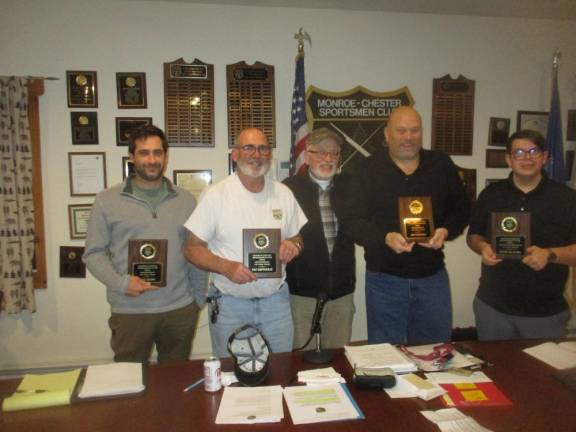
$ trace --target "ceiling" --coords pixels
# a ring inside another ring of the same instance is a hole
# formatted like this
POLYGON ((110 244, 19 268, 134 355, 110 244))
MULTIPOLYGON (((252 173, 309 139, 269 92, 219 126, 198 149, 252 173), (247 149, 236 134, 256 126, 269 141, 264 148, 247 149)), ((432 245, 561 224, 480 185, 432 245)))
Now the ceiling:
POLYGON ((332 9, 368 11, 380 11, 410 13, 423 13, 480 16, 507 17, 565 20, 576 20, 576 0, 160 0, 165 1, 250 6, 305 8, 332 9))

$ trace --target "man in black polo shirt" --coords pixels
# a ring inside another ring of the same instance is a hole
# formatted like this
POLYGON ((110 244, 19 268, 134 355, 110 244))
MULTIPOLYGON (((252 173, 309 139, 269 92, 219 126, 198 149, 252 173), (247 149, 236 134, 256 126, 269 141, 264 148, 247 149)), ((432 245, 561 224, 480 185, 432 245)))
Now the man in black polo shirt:
MULTIPOLYGON (((350 342, 353 318, 355 311, 353 297, 355 286, 355 266, 354 243, 340 228, 337 214, 334 208, 335 200, 342 197, 345 180, 341 175, 336 175, 340 163, 342 141, 339 135, 326 128, 319 128, 310 133, 307 141, 305 158, 310 170, 302 174, 290 177, 283 182, 291 189, 309 221, 300 231, 305 245, 302 253, 287 265, 287 280, 291 295, 291 302, 294 325, 294 349, 303 346, 310 338, 312 321, 317 302, 320 297, 328 300, 321 321, 321 344, 323 348, 340 348, 350 342)), ((310 349, 314 348, 314 344, 309 343, 306 348, 310 349)))
POLYGON ((369 343, 420 344, 450 341, 452 320, 450 287, 442 250, 445 241, 454 239, 462 233, 468 222, 470 206, 456 168, 448 156, 440 152, 422 149, 422 128, 420 115, 411 107, 401 107, 393 111, 385 131, 387 146, 378 150, 362 163, 351 182, 341 214, 342 227, 357 243, 364 247, 366 263, 366 305, 369 343), (428 241, 420 243, 409 241, 402 235, 399 214, 399 197, 431 197, 435 230, 428 241))
POLYGON ((512 171, 508 179, 488 186, 480 195, 472 215, 467 240, 469 247, 483 258, 479 289, 474 300, 474 310, 479 339, 484 340, 531 338, 562 337, 566 335, 566 325, 570 315, 563 293, 568 274, 568 266, 576 264, 576 191, 550 180, 542 170, 548 159, 544 138, 538 131, 520 130, 508 139, 506 160, 512 171), (522 259, 498 259, 490 243, 491 235, 491 212, 528 212, 530 216, 530 228, 531 245, 522 259))

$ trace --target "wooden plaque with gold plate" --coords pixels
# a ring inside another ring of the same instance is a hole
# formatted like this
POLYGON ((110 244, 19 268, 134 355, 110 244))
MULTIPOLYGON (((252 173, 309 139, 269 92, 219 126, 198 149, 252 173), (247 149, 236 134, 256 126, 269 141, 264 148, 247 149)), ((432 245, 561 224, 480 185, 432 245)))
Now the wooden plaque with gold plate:
POLYGON ((431 198, 428 196, 417 196, 413 197, 398 197, 399 218, 401 229, 401 233, 408 242, 426 242, 434 235, 434 224, 431 198))
POLYGON ((494 252, 499 259, 522 259, 526 254, 526 250, 530 245, 530 213, 526 212, 491 212, 491 244, 494 252))
POLYGON ((250 269, 258 278, 280 278, 282 275, 282 268, 279 257, 279 250, 281 239, 281 234, 280 229, 243 229, 243 259, 244 265, 250 269))
POLYGON ((128 273, 154 285, 158 287, 166 287, 167 259, 167 240, 163 239, 133 239, 129 240, 128 257, 128 273))

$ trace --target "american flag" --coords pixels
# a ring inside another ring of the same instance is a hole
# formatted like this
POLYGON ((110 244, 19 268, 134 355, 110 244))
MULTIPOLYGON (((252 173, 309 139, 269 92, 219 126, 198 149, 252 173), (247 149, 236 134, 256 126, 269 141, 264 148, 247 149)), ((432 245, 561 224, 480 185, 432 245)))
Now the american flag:
POLYGON ((305 107, 305 85, 304 62, 304 51, 298 53, 296 60, 296 66, 291 115, 291 141, 290 170, 289 172, 290 176, 303 172, 307 169, 304 159, 304 154, 306 146, 306 141, 309 133, 305 107))

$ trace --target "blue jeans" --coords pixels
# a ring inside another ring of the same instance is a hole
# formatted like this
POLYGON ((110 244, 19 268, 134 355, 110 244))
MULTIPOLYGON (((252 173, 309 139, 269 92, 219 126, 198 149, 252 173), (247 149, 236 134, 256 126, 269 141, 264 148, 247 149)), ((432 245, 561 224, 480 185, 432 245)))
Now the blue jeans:
POLYGON ((368 343, 384 343, 413 345, 446 342, 451 340, 452 313, 449 280, 446 270, 442 269, 434 275, 422 278, 411 279, 394 276, 386 273, 366 271, 366 302, 368 333, 368 343))
MULTIPOLYGON (((227 348, 228 338, 237 328, 245 324, 253 324, 259 329, 268 341, 272 352, 288 352, 292 350, 294 330, 291 311, 288 286, 285 282, 276 293, 264 298, 245 299, 223 294, 218 299, 219 312, 216 323, 209 322, 213 354, 219 358, 230 357, 227 348)), ((211 316, 213 305, 209 303, 209 317, 211 316)))

